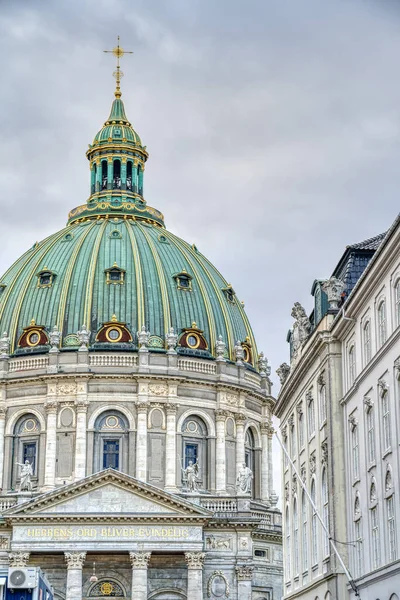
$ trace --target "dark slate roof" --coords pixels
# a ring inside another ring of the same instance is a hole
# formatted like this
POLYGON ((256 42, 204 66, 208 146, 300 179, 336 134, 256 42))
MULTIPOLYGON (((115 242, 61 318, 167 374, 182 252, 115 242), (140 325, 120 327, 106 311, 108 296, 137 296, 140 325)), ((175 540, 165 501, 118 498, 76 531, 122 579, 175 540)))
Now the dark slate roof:
POLYGON ((375 252, 379 247, 386 236, 386 232, 358 243, 347 246, 345 251, 334 271, 332 275, 345 282, 345 292, 347 298, 366 268, 375 252))

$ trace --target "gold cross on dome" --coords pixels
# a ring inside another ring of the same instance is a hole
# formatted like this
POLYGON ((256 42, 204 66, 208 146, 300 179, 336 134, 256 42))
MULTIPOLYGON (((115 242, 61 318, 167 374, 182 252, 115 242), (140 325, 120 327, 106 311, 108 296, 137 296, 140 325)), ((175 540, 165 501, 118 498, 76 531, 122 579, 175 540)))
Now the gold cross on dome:
POLYGON ((120 69, 120 59, 126 54, 133 54, 133 52, 124 50, 120 45, 120 36, 118 36, 117 41, 117 46, 112 49, 114 50, 106 50, 102 52, 107 53, 112 53, 117 59, 117 64, 116 71, 113 72, 113 76, 115 77, 116 81, 116 88, 115 95, 118 99, 122 96, 120 89, 120 82, 124 74, 120 69))

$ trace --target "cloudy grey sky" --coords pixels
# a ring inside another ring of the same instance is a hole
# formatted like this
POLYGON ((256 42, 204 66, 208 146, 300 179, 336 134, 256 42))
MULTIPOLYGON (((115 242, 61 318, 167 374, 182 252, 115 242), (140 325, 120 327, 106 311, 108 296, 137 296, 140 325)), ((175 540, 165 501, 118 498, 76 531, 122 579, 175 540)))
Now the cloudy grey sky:
POLYGON ((399 212, 400 162, 400 3, 396 0, 181 0, 58 0, 0 0, 0 56, 2 72, 0 95, 1 272, 37 240, 63 227, 69 210, 87 200, 90 176, 85 151, 107 116, 113 96, 113 59, 101 51, 112 48, 119 33, 122 45, 136 53, 124 59, 123 97, 129 117, 150 151, 145 180, 145 195, 148 203, 164 212, 168 229, 198 246, 218 267, 244 301, 258 342, 275 370, 289 356, 285 339, 293 303, 298 300, 311 310, 310 286, 315 278, 329 277, 345 246, 384 231, 399 212))

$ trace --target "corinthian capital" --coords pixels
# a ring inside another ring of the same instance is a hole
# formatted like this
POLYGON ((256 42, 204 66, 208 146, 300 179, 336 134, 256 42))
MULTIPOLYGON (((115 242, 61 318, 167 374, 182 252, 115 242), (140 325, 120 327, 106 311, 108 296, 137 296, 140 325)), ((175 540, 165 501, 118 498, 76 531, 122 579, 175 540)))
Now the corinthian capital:
POLYGON ((70 569, 82 569, 86 556, 86 552, 65 552, 65 559, 67 563, 67 568, 70 569))
POLYGON ((238 566, 236 567, 236 571, 237 577, 239 581, 248 580, 252 580, 253 570, 254 572, 254 567, 251 565, 241 565, 243 566, 238 566))
POLYGON ((130 559, 131 563, 133 569, 147 569, 149 561, 151 556, 151 552, 129 552, 130 559))
POLYGON ((203 568, 203 565, 205 557, 205 553, 203 552, 186 552, 185 554, 185 558, 188 565, 188 569, 196 569, 198 570, 203 568))
POLYGON ((9 566, 12 567, 26 567, 28 563, 30 555, 30 554, 31 553, 27 552, 17 551, 19 552, 11 552, 8 554, 9 560, 9 566))

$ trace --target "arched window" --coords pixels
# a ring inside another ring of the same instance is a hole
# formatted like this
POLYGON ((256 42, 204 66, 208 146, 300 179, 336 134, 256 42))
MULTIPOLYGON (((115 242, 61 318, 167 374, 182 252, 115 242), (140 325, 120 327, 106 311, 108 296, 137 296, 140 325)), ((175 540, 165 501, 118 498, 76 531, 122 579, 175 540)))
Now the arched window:
MULTIPOLYGON (((322 471, 321 486, 322 509, 322 513, 323 521, 325 526, 329 531, 329 517, 328 494, 328 487, 326 469, 325 467, 322 471)), ((324 531, 324 557, 329 556, 330 552, 329 543, 329 539, 328 535, 324 531)))
POLYGON ((363 331, 363 347, 364 361, 364 365, 366 365, 370 362, 372 353, 371 350, 371 326, 370 321, 367 321, 364 326, 363 331))
MULTIPOLYGON (((196 416, 189 416, 184 422, 182 428, 182 445, 183 467, 185 470, 192 462, 192 466, 197 464, 198 471, 196 480, 199 489, 203 489, 207 490, 209 486, 208 478, 207 463, 208 458, 207 437, 208 434, 206 425, 202 419, 196 416)), ((187 482, 183 473, 182 485, 187 488, 187 482)))
POLYGON ((308 570, 308 510, 308 500, 304 491, 303 490, 302 497, 302 550, 303 568, 303 572, 308 570))
POLYGON ((293 555, 294 575, 297 575, 299 572, 299 549, 298 540, 299 542, 298 535, 299 531, 298 514, 297 501, 298 500, 294 499, 293 504, 293 555))
POLYGON ((138 191, 139 195, 143 195, 143 172, 140 164, 138 164, 137 171, 138 189, 138 191))
POLYGON ((38 420, 33 414, 26 414, 19 419, 15 425, 14 429, 13 450, 14 448, 11 481, 11 488, 13 489, 19 486, 21 469, 19 465, 24 464, 27 460, 31 464, 33 472, 32 481, 32 486, 37 488, 39 476, 39 451, 40 425, 38 420))
MULTIPOLYGON (((317 514, 315 508, 311 507, 312 514, 311 521, 311 553, 312 565, 318 564, 318 543, 317 520, 317 514)), ((316 492, 315 481, 313 478, 311 485, 311 499, 315 507, 316 505, 316 492)))
POLYGON ((289 509, 287 506, 286 511, 285 523, 286 535, 286 554, 285 577, 285 581, 289 580, 291 577, 291 554, 292 550, 291 546, 290 523, 289 509))
POLYGON ((356 374, 356 362, 355 351, 355 347, 356 346, 352 345, 349 351, 348 356, 349 381, 349 386, 350 388, 353 384, 355 380, 356 374))
POLYGON ((379 348, 385 343, 387 335, 386 322, 386 305, 384 300, 379 304, 377 313, 378 319, 378 334, 379 348))
POLYGON ((327 416, 327 412, 326 391, 326 386, 324 383, 320 388, 319 392, 320 416, 320 420, 321 426, 326 420, 327 416))
POLYGON ((128 435, 129 427, 124 415, 116 411, 109 410, 101 414, 97 419, 95 425, 94 456, 94 472, 99 471, 104 469, 111 468, 124 472, 128 472, 128 435))
POLYGON ((367 412, 366 416, 367 432, 367 453, 368 463, 371 464, 375 462, 375 441, 374 418, 374 410, 372 404, 367 412))
POLYGON ((113 189, 121 189, 121 163, 119 159, 117 159, 113 161, 113 189))
POLYGON ((255 450, 255 441, 254 434, 249 427, 246 432, 245 441, 245 458, 246 466, 252 470, 253 474, 252 493, 252 497, 255 498, 256 494, 256 487, 257 475, 256 471, 255 450))
POLYGON ((361 513, 359 496, 357 495, 355 500, 354 507, 354 538, 355 542, 354 549, 354 573, 356 577, 360 577, 363 571, 363 565, 362 528, 361 513))
POLYGON ((121 585, 117 582, 113 580, 109 579, 101 579, 92 586, 88 594, 89 598, 103 598, 101 597, 109 598, 122 599, 126 598, 125 592, 121 585))
POLYGON ((133 162, 129 161, 127 163, 127 171, 126 188, 127 190, 132 191, 133 187, 132 174, 132 163, 133 162))
POLYGON ((107 189, 108 181, 108 165, 107 160, 103 160, 101 164, 102 174, 101 185, 101 189, 103 190, 107 189))
POLYGON ((91 193, 93 193, 96 191, 97 173, 97 165, 94 161, 92 169, 92 180, 91 193))
POLYGON ((380 546, 379 531, 378 508, 376 504, 374 507, 370 509, 371 532, 372 550, 372 565, 373 569, 377 569, 380 564, 380 546))
POLYGON ((396 547, 396 535, 395 514, 395 510, 393 494, 386 499, 387 524, 388 540, 388 558, 389 562, 395 561, 397 556, 396 547))
POLYGON ((389 394, 388 390, 385 390, 382 395, 382 414, 383 436, 383 447, 384 451, 390 450, 391 445, 391 432, 390 413, 390 409, 389 394))

